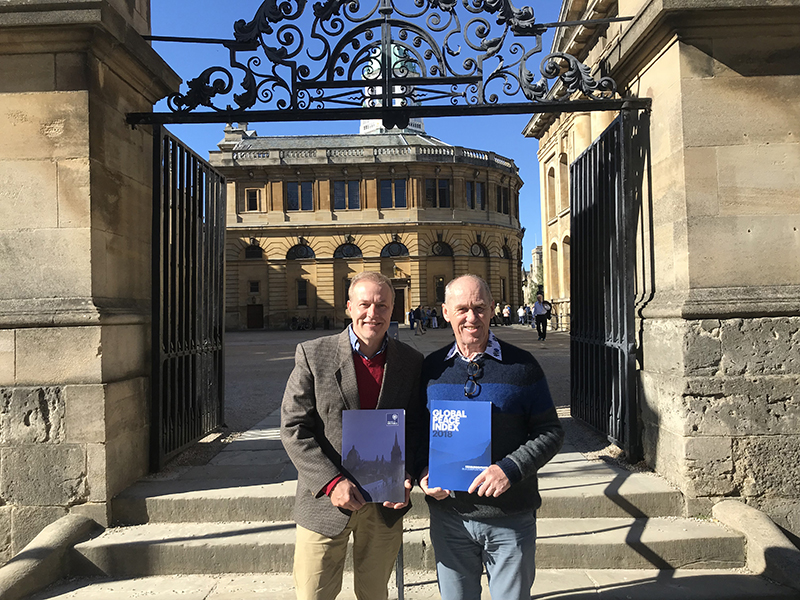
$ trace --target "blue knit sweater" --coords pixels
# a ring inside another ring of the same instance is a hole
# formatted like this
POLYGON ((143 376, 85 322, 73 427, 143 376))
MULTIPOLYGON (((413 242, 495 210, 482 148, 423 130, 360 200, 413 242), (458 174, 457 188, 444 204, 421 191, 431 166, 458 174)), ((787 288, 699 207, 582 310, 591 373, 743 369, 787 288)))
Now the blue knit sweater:
MULTIPOLYGON (((537 473, 561 448, 564 436, 542 368, 530 353, 500 340, 502 362, 486 354, 482 358, 483 374, 478 380, 481 392, 471 400, 492 402, 492 462, 502 469, 511 482, 511 487, 498 497, 480 497, 475 493, 457 492, 441 501, 426 497, 432 510, 453 510, 465 517, 473 519, 489 518, 535 511, 542 504, 538 489, 537 473)), ((422 383, 427 392, 427 406, 421 412, 422 422, 429 422, 429 408, 431 400, 470 400, 464 394, 464 385, 467 378, 467 362, 457 355, 445 361, 451 344, 426 357, 423 364, 422 383)), ((422 448, 418 455, 423 460, 427 460, 428 428, 424 428, 426 436, 421 431, 419 442, 422 448)), ((417 464, 419 470, 426 465, 417 464)))

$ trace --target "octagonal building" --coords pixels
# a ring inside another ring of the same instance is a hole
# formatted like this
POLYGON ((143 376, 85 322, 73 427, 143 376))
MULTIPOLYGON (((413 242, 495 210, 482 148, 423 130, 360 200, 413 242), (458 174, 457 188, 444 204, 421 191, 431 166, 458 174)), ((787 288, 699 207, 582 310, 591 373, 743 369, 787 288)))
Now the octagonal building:
POLYGON ((315 327, 342 328, 349 320, 346 304, 349 281, 355 274, 367 270, 380 271, 391 279, 396 295, 393 320, 407 322, 407 312, 418 305, 435 307, 440 316, 445 284, 458 274, 475 273, 488 280, 496 301, 510 304, 515 311, 522 299, 520 281, 523 232, 519 223, 519 190, 523 184, 514 161, 489 151, 453 146, 427 135, 421 121, 411 123, 407 130, 387 130, 371 122, 362 123, 361 133, 340 135, 260 136, 244 123, 227 126, 218 151, 211 152, 210 161, 227 179, 226 293, 226 329, 280 329, 301 321, 315 327))

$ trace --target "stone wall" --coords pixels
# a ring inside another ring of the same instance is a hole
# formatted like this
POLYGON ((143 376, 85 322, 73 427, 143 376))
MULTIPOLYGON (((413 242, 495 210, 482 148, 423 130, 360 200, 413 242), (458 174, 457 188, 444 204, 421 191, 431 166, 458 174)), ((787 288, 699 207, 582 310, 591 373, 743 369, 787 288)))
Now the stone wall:
POLYGON ((125 113, 151 110, 152 103, 178 85, 177 77, 138 34, 149 31, 149 2, 61 0, 33 6, 24 0, 10 0, 0 7, 0 238, 0 564, 24 546, 40 529, 69 511, 80 512, 106 524, 110 498, 148 470, 148 416, 151 181, 152 137, 147 128, 132 129, 125 124, 125 113))
POLYGON ((658 357, 648 361, 642 376, 645 454, 655 468, 687 493, 692 512, 709 514, 710 506, 721 496, 739 497, 766 511, 792 531, 800 531, 800 512, 796 509, 800 496, 800 396, 800 317, 767 318, 682 320, 647 319, 643 342, 649 356, 658 357))
POLYGON ((764 510, 783 527, 800 535, 800 350, 800 178, 800 111, 795 100, 800 94, 800 2, 787 0, 765 5, 745 0, 713 3, 713 10, 703 2, 646 3, 607 58, 613 75, 638 95, 652 98, 649 195, 644 204, 640 232, 639 298, 642 418, 646 461, 683 490, 693 514, 710 514, 710 506, 723 497, 735 496, 764 510))

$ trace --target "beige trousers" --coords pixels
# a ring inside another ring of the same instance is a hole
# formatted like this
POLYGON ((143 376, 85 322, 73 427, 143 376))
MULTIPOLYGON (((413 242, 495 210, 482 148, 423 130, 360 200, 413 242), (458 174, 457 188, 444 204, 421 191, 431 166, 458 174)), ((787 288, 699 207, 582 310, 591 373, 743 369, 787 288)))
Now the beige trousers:
POLYGON ((294 559, 294 581, 297 600, 334 600, 341 590, 348 540, 352 532, 353 538, 354 589, 357 600, 386 600, 388 596, 387 586, 402 540, 402 518, 391 528, 387 527, 380 515, 376 504, 368 504, 351 516, 347 526, 342 533, 332 538, 313 532, 298 525, 294 559))

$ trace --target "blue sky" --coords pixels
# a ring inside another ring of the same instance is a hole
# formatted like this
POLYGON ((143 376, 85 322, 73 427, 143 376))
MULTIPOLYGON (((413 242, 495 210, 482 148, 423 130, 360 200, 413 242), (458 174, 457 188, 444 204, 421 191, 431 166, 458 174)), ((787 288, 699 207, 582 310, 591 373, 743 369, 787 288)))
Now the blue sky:
MULTIPOLYGON (((530 117, 525 115, 499 116, 429 118, 424 121, 427 133, 450 144, 499 153, 514 160, 525 183, 520 193, 521 201, 520 220, 526 232, 523 242, 524 252, 523 262, 529 269, 532 249, 541 243, 541 229, 537 153, 539 141, 522 137, 521 132, 530 117)), ((228 2, 217 0, 155 0, 152 4, 152 35, 222 38, 233 38, 233 23, 238 19, 251 20, 262 0, 236 0, 228 2)), ((225 49, 204 45, 154 42, 154 47, 175 71, 185 80, 194 78, 209 66, 229 66, 229 60, 225 49)), ((251 123, 250 127, 262 135, 289 135, 335 133, 357 133, 358 121, 335 122, 271 123, 251 123)), ((205 158, 222 138, 222 124, 207 125, 171 125, 170 130, 205 158)), ((534 1, 515 3, 521 6, 532 5, 537 23, 557 22, 560 0, 534 1)), ((552 30, 544 35, 542 57, 548 52, 552 41, 552 30)), ((155 108, 160 111, 166 110, 162 102, 155 108)), ((305 11, 310 12, 313 2, 309 2, 305 11)))

